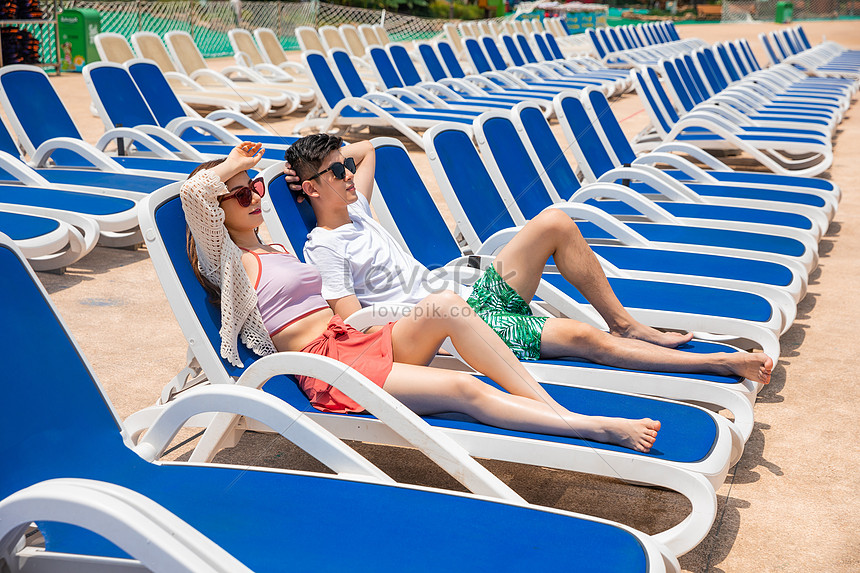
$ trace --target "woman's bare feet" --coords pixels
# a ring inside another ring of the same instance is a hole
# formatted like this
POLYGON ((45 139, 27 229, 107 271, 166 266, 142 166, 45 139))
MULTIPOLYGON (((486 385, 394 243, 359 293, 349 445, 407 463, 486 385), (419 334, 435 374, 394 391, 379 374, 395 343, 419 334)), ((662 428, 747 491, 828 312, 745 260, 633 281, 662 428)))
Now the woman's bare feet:
POLYGON ((646 418, 636 420, 623 418, 604 418, 602 423, 604 435, 599 440, 629 448, 641 452, 648 452, 654 443, 661 426, 661 422, 646 418))
POLYGON ((669 348, 675 348, 690 341, 693 337, 692 333, 664 332, 638 322, 634 322, 629 325, 624 327, 620 327, 610 328, 610 333, 619 337, 636 339, 669 348))
POLYGON ((756 382, 767 384, 770 380, 773 367, 773 360, 765 354, 760 352, 751 353, 747 352, 736 352, 734 353, 726 353, 724 357, 724 363, 725 373, 740 376, 756 382))

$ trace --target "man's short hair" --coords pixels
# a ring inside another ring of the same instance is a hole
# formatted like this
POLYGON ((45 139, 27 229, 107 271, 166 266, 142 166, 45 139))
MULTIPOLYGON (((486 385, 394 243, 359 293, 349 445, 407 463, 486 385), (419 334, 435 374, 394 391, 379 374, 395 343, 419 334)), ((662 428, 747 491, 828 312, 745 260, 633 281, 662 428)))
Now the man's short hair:
POLYGON ((285 159, 297 174, 301 181, 303 181, 319 172, 322 168, 322 162, 331 152, 340 148, 343 142, 341 137, 322 133, 306 136, 293 143, 285 152, 285 159))

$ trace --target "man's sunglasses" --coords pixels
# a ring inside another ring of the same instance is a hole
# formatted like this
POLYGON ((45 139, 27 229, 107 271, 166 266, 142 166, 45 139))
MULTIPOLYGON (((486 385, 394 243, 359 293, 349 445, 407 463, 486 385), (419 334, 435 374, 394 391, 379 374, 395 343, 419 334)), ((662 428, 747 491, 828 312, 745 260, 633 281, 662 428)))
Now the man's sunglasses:
POLYGON ((347 169, 354 174, 356 170, 356 166, 354 158, 348 157, 342 162, 336 162, 332 164, 326 169, 315 174, 306 180, 310 180, 320 176, 330 171, 331 171, 336 180, 342 180, 345 178, 347 169))
POLYGON ((227 200, 235 198, 241 207, 249 207, 252 201, 252 193, 256 193, 261 199, 265 194, 265 187, 263 177, 259 177, 250 181, 248 185, 239 188, 227 195, 219 197, 219 203, 222 203, 227 200))

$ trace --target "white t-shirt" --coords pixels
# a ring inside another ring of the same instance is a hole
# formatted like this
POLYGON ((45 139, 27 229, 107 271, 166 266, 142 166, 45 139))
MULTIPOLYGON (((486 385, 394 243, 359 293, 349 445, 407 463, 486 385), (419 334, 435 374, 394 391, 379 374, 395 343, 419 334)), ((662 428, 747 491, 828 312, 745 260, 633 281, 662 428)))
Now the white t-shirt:
POLYGON ((363 307, 379 303, 417 303, 433 291, 442 288, 451 288, 466 298, 471 290, 467 287, 435 281, 431 284, 426 283, 429 270, 404 251, 391 235, 372 217, 369 204, 365 196, 359 193, 358 200, 348 206, 351 223, 329 230, 317 227, 310 232, 304 248, 305 259, 317 267, 322 275, 322 296, 329 300, 355 295, 363 307))

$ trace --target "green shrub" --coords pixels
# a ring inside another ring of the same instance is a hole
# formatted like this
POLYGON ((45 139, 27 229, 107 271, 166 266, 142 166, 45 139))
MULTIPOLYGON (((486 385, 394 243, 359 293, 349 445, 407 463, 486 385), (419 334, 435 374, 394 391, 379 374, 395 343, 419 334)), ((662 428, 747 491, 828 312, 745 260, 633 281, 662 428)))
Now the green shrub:
MULTIPOLYGON (((484 18, 484 10, 476 5, 466 5, 456 1, 453 6, 453 18, 463 20, 472 20, 484 18)), ((446 0, 435 0, 428 5, 430 17, 444 19, 449 19, 451 4, 446 0)))

